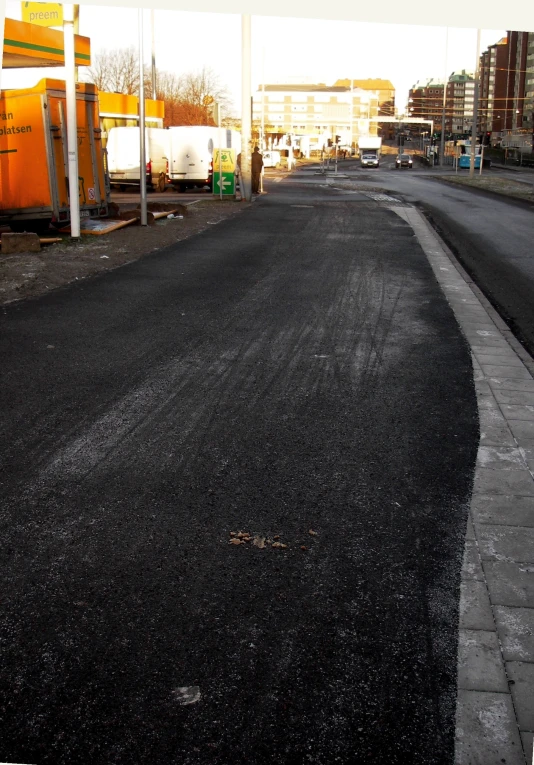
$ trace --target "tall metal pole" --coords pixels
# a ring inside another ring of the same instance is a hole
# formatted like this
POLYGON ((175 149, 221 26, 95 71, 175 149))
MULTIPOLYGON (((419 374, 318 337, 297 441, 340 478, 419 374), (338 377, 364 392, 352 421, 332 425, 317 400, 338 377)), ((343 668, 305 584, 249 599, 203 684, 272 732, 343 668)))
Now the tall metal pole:
MULTIPOLYGON (((262 153, 264 152, 266 147, 265 142, 265 47, 263 47, 262 52, 262 98, 261 105, 261 141, 260 146, 262 153)), ((262 166, 262 171, 260 177, 260 192, 263 193, 263 183, 264 171, 262 166)))
POLYGON ((156 74, 155 51, 155 16, 154 9, 151 9, 151 26, 152 44, 151 67, 151 81, 152 89, 151 95, 152 99, 156 99, 156 74))
POLYGON ((475 164, 476 145, 477 131, 477 120, 478 112, 479 90, 480 68, 480 50, 481 30, 477 29, 477 40, 475 77, 474 88, 473 115, 471 143, 471 150, 469 176, 470 178, 474 178, 475 164))
MULTIPOLYGON (((74 5, 73 8, 74 33, 74 35, 79 35, 79 5, 74 5)), ((75 66, 75 81, 78 82, 79 80, 79 73, 78 68, 79 67, 75 66)))
POLYGON ((143 8, 138 8, 139 56, 139 124, 140 146, 140 212, 141 210, 140 222, 142 226, 147 226, 147 198, 146 175, 146 158, 145 135, 145 109, 144 86, 144 57, 143 34, 143 8))
POLYGON ((67 137, 69 191, 69 202, 71 226, 71 237, 80 238, 80 215, 78 169, 78 146, 76 100, 75 65, 74 26, 74 9, 72 4, 66 4, 63 8, 64 47, 66 82, 67 137))
POLYGON ((242 14, 242 137, 241 160, 242 197, 247 201, 251 201, 252 197, 251 182, 251 149, 250 145, 251 139, 251 18, 249 14, 242 14))
POLYGON ((439 162, 440 166, 444 166, 445 146, 445 128, 446 106, 447 95, 448 67, 447 61, 448 57, 448 28, 447 26, 446 33, 445 59, 444 86, 443 97, 441 134, 440 147, 440 160, 439 162))
POLYGON ((353 131, 353 95, 354 81, 351 77, 350 100, 350 136, 349 141, 350 149, 349 156, 352 157, 352 153, 353 131))

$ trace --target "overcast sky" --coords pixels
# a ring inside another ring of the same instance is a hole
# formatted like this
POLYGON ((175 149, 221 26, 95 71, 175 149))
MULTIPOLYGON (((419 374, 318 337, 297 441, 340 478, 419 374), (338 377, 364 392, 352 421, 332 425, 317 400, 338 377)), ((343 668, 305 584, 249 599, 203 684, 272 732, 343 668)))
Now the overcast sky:
MULTIPOLYGON (((408 26, 300 19, 282 19, 252 16, 252 81, 254 90, 262 80, 263 61, 266 83, 301 80, 331 84, 337 79, 378 77, 391 80, 396 90, 396 101, 401 108, 405 105, 409 88, 417 81, 432 77, 442 79, 454 70, 474 70, 476 55, 476 30, 449 28, 446 47, 447 30, 443 27, 408 26)), ((236 111, 241 107, 241 16, 235 15, 196 13, 156 10, 155 17, 156 63, 158 69, 180 73, 199 70, 204 66, 212 68, 229 89, 236 111)), ((102 49, 111 49, 138 44, 138 10, 81 5, 80 10, 80 34, 90 37, 93 55, 102 49)), ((63 77, 63 69, 43 70, 3 70, 2 88, 31 87, 43 76, 63 77)), ((482 30, 481 52, 505 35, 505 30, 482 30)), ((145 28, 145 61, 149 65, 151 52, 150 10, 144 12, 145 28)), ((6 17, 21 19, 20 1, 6 0, 6 17)))

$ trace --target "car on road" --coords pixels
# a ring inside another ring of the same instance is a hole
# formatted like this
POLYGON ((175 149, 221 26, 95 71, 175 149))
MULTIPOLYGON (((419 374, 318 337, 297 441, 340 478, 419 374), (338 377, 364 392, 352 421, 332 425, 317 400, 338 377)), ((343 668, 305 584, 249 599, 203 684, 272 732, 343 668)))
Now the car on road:
POLYGON ((411 170, 413 162, 412 156, 407 154, 401 154, 397 156, 395 165, 396 169, 400 169, 402 167, 409 167, 411 170))
POLYGON ((361 167, 374 167, 379 168, 379 158, 376 153, 363 153, 361 157, 361 167))

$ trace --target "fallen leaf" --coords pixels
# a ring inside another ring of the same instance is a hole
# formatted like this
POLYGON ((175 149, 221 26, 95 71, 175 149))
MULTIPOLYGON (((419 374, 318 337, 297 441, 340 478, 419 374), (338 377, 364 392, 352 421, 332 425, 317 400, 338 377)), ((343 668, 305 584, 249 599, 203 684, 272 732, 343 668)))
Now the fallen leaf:
POLYGON ((260 549, 264 549, 265 547, 265 538, 257 536, 255 536, 252 541, 253 541, 253 545, 259 548, 260 549))
POLYGON ((283 545, 279 542, 273 542, 272 547, 275 548, 281 548, 282 546, 283 545))
POLYGON ((241 540, 236 538, 234 538, 229 541, 229 544, 238 545, 244 544, 245 543, 241 540))
POLYGON ((230 536, 234 537, 237 536, 237 533, 233 531, 231 531, 230 534, 230 536))
POLYGON ((317 536, 317 532, 311 529, 309 530, 309 534, 313 536, 317 536))
POLYGON ((300 549, 304 551, 307 551, 308 549, 309 548, 303 545, 300 549))
POLYGON ((279 540, 280 539, 280 535, 276 535, 272 538, 275 540, 279 540))

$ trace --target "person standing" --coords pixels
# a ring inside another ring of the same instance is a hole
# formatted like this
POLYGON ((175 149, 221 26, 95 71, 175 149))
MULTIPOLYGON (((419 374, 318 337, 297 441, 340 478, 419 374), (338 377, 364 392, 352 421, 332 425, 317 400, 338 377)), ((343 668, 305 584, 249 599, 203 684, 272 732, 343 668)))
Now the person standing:
POLYGON ((263 159, 262 155, 259 151, 259 149, 256 145, 252 154, 251 159, 252 190, 252 194, 260 194, 259 190, 260 178, 263 166, 263 159))

